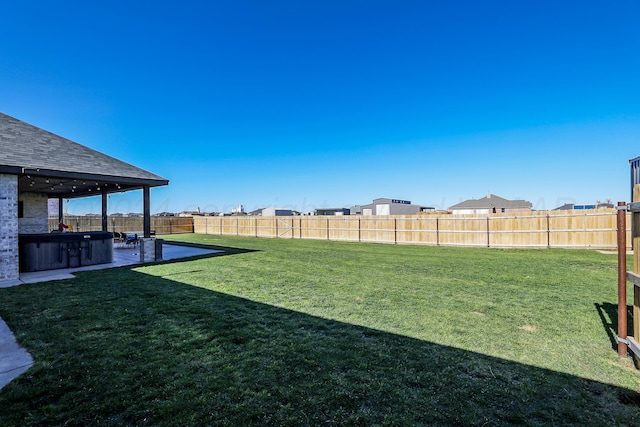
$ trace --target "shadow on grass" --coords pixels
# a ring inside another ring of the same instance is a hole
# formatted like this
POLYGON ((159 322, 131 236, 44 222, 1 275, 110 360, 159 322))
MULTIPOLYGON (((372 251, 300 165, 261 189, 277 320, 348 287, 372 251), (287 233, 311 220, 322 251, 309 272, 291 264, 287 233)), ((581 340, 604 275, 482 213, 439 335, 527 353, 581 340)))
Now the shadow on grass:
POLYGON ((74 280, 4 289, 0 313, 37 361, 32 368, 0 392, 0 425, 95 425, 100 424, 125 425, 497 425, 557 424, 602 425, 636 424, 639 418, 638 395, 633 391, 519 363, 271 306, 123 268, 116 272, 105 270, 87 273, 74 280))
MULTIPOLYGON (((595 302, 594 305, 597 311, 606 333, 610 341, 613 350, 617 351, 618 321, 618 306, 615 304, 605 302, 601 304, 595 302)), ((627 305, 627 336, 633 336, 633 305, 627 305)))
POLYGON ((221 256, 242 254, 256 252, 260 251, 256 249, 252 249, 233 247, 226 246, 195 243, 179 241, 173 241, 169 240, 164 242, 169 245, 190 247, 197 248, 215 250, 220 250, 225 252, 223 253, 217 253, 211 254, 208 256, 221 256))
POLYGON ((210 258, 221 257, 233 255, 238 255, 256 252, 261 252, 256 249, 252 249, 233 247, 216 245, 200 244, 178 241, 165 241, 164 244, 175 246, 180 246, 221 251, 213 253, 195 255, 184 257, 158 261, 154 263, 148 263, 145 265, 160 264, 165 264, 178 263, 190 260, 210 258))

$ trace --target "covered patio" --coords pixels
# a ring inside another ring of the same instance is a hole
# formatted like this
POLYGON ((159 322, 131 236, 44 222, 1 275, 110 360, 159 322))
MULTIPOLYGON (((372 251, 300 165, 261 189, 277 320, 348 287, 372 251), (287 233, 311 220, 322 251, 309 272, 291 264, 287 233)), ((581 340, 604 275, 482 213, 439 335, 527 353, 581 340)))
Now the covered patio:
MULTIPOLYGON (((28 236, 33 243, 34 251, 42 249, 37 236, 42 236, 44 241, 56 241, 55 236, 44 236, 63 229, 50 231, 48 221, 48 201, 55 198, 58 202, 58 223, 64 223, 63 200, 94 196, 101 197, 102 233, 109 233, 107 218, 109 194, 142 189, 143 221, 142 240, 151 240, 150 188, 168 185, 168 180, 162 177, 7 115, 0 112, 0 255, 0 286, 20 281, 20 274, 25 268, 25 245, 18 243, 23 236, 28 236)), ((96 238, 88 233, 73 233, 78 235, 78 244, 69 244, 58 252, 68 251, 69 260, 60 264, 69 267, 79 267, 83 264, 81 251, 90 252, 87 241, 96 238)), ((65 241, 75 240, 66 232, 65 241)), ((102 263, 110 260, 107 252, 105 261, 94 261, 102 263)), ((101 238, 106 242, 109 235, 104 234, 101 238)))

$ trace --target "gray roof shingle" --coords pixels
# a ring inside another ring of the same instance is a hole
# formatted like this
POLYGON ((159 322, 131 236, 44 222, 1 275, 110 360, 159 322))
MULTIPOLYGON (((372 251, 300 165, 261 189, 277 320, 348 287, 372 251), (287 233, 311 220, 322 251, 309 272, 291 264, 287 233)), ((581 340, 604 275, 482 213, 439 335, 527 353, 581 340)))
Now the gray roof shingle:
POLYGON ((17 167, 28 169, 43 169, 57 171, 89 174, 138 179, 152 182, 157 181, 157 185, 166 185, 167 180, 157 175, 47 131, 2 113, 0 113, 0 166, 17 167))

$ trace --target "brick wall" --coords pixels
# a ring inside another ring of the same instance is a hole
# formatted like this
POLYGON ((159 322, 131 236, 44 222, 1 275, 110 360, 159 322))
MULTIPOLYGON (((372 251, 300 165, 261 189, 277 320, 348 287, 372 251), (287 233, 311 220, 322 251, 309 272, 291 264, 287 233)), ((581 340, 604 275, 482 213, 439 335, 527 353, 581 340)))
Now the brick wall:
POLYGON ((18 219, 18 230, 20 234, 35 233, 46 233, 50 232, 48 222, 48 198, 46 194, 32 193, 23 193, 19 195, 19 201, 23 202, 23 207, 24 213, 23 217, 18 219))
POLYGON ((0 281, 17 280, 19 276, 18 228, 18 183, 16 175, 12 175, 0 174, 0 281))

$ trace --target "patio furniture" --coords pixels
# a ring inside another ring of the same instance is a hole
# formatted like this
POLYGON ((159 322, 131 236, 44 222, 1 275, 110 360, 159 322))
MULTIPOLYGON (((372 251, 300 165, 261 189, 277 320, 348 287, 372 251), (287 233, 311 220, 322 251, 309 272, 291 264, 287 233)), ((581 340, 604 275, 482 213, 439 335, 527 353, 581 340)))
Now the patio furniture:
POLYGON ((125 241, 122 234, 114 231, 113 233, 113 237, 114 247, 122 247, 125 241))
POLYGON ((125 246, 137 247, 139 243, 138 233, 132 234, 130 234, 122 233, 125 246))

